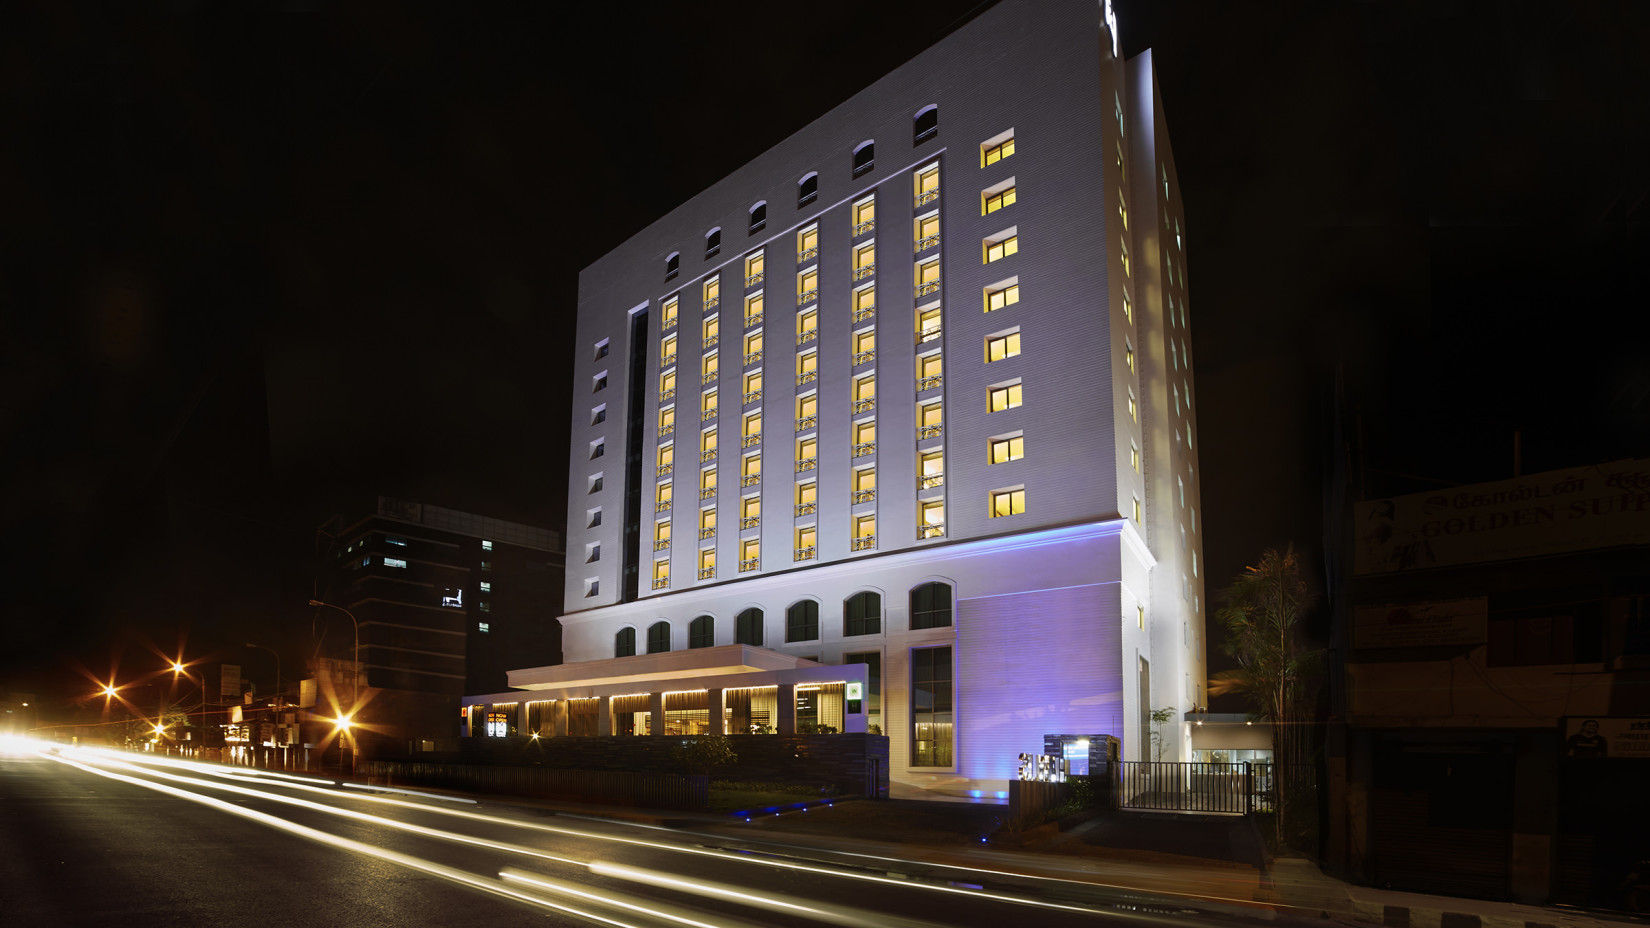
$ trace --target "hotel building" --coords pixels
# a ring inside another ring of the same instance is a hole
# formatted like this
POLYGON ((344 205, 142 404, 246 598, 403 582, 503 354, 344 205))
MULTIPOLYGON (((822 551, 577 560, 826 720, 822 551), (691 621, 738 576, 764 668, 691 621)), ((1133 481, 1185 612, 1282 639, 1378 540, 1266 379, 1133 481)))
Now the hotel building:
MULTIPOLYGON (((636 234, 581 273, 573 393, 563 665, 511 671, 509 696, 467 698, 473 704, 523 699, 520 723, 546 734, 868 730, 887 734, 895 794, 977 794, 1005 789, 1021 752, 1042 753, 1047 734, 1118 736, 1127 760, 1148 757, 1152 708, 1191 709, 1204 701, 1204 606, 1184 211, 1150 53, 1122 60, 1108 3, 1005 0, 636 234)), ((1163 734, 1163 759, 1185 759, 1188 734, 1175 727, 1163 734)))

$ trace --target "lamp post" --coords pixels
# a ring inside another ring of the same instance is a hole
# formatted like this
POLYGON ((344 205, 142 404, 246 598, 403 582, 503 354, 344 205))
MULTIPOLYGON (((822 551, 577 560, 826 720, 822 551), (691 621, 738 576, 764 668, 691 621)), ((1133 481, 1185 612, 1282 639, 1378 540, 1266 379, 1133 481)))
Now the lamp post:
MULTIPOLYGON (((201 700, 200 712, 202 725, 202 744, 204 744, 204 731, 207 717, 205 691, 205 678, 204 673, 198 684, 199 695, 201 700)), ((188 672, 187 665, 179 661, 175 661, 170 665, 174 675, 173 685, 175 689, 177 679, 180 675, 191 683, 196 683, 195 679, 188 672)), ((189 716, 188 709, 184 707, 183 712, 185 729, 189 727, 189 716)), ((190 748, 199 751, 198 745, 194 744, 192 736, 190 748)), ((161 721, 164 721, 164 713, 161 721)))
POLYGON ((255 648, 265 650, 274 655, 276 663, 276 674, 274 700, 274 711, 278 745, 281 749, 282 765, 284 769, 286 765, 285 744, 280 744, 279 732, 280 732, 282 700, 281 679, 281 661, 279 653, 270 647, 249 642, 244 645, 249 648, 255 648))
MULTIPOLYGON (((359 707, 359 677, 361 669, 359 651, 359 624, 355 616, 348 609, 311 598, 309 605, 315 607, 326 607, 342 612, 350 618, 354 632, 352 686, 352 703, 348 719, 353 721, 353 714, 359 707)), ((358 757, 358 742, 352 732, 352 728, 348 723, 339 727, 350 737, 352 750, 351 755, 352 760, 351 771, 353 775, 358 757)))

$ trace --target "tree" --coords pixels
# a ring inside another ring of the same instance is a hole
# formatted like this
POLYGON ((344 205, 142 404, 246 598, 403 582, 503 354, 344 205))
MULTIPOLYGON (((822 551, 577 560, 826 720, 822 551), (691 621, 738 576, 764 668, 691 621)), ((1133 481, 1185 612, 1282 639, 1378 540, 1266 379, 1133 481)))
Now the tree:
POLYGON ((1161 762, 1164 737, 1160 727, 1172 721, 1179 712, 1173 705, 1154 710, 1149 713, 1153 728, 1150 734, 1150 740, 1155 749, 1156 759, 1161 762))
POLYGON ((1221 649, 1236 659, 1239 667, 1210 677, 1209 694, 1239 693, 1248 699, 1258 717, 1272 723, 1275 789, 1280 814, 1278 818, 1279 836, 1283 835, 1285 813, 1289 806, 1289 775, 1309 761, 1309 714, 1313 687, 1321 660, 1321 651, 1306 648, 1301 625, 1317 601, 1317 593, 1302 575, 1299 557, 1290 544, 1283 552, 1268 547, 1257 564, 1246 568, 1222 594, 1223 604, 1215 616, 1226 631, 1221 649))

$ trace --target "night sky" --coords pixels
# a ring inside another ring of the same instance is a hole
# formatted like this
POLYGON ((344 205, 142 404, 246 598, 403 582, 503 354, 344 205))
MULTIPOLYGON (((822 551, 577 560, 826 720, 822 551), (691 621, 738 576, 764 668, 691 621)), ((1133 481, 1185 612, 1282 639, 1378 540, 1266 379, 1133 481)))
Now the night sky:
MULTIPOLYGON (((0 431, 5 539, 0 689, 71 695, 91 688, 77 671, 149 673, 161 652, 253 664, 241 641, 273 643, 292 661, 308 653, 316 526, 335 512, 363 513, 380 493, 560 528, 565 510, 568 369, 578 269, 934 41, 977 8, 973 1, 820 4, 781 14, 767 4, 557 4, 521 17, 440 16, 383 6, 336 15, 234 12, 234 6, 176 3, 166 15, 119 15, 47 2, 12 10, 0 35, 0 431)), ((1207 571, 1214 589, 1267 547, 1292 541, 1319 562, 1324 472, 1339 369, 1358 488, 1377 496, 1512 475, 1514 430, 1522 429, 1525 472, 1650 454, 1646 199, 1650 192, 1650 3, 1195 3, 1118 0, 1124 53, 1153 48, 1184 195, 1207 571)))

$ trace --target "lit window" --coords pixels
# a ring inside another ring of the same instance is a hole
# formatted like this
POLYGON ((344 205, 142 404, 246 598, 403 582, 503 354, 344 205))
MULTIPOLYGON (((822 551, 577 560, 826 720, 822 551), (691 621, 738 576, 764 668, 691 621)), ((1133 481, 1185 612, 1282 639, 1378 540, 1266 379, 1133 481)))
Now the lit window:
POLYGON ((817 299, 818 294, 817 287, 818 272, 816 268, 811 268, 798 274, 797 281, 798 305, 817 299))
POLYGON ((762 395, 762 375, 759 370, 746 375, 743 379, 744 389, 743 403, 751 403, 759 401, 762 395))
POLYGON ((754 486, 760 484, 761 466, 761 454, 758 452, 745 455, 741 461, 741 486, 754 486))
POLYGON ((1009 233, 986 239, 983 244, 984 250, 984 263, 990 263, 1016 254, 1018 249, 1017 240, 1017 233, 1009 233))
POLYGON ((761 496, 748 496, 741 499, 741 528, 754 528, 759 521, 761 513, 761 496))
POLYGON ((796 398, 797 427, 799 431, 817 426, 818 399, 816 393, 809 393, 796 398))
POLYGON ((759 324, 764 317, 764 296, 761 291, 746 298, 745 307, 744 325, 747 327, 759 324))
POLYGON ((1130 463, 1131 469, 1137 473, 1140 473, 1140 455, 1139 448, 1131 442, 1130 451, 1130 463))
POLYGON ((702 323, 702 336, 703 346, 707 348, 715 346, 719 340, 719 315, 714 315, 704 319, 702 323))
POLYGON ((794 560, 799 561, 815 559, 817 554, 816 539, 816 530, 812 525, 795 529, 795 541, 794 560))
POLYGON ((875 269, 875 245, 874 241, 858 247, 854 249, 853 258, 854 279, 859 280, 871 275, 875 269))
POLYGON ((917 362, 918 390, 924 390, 939 386, 943 373, 943 357, 941 352, 935 352, 918 357, 917 362))
POLYGON ((940 263, 938 259, 932 259, 917 264, 915 268, 915 275, 916 295, 920 297, 937 292, 940 286, 940 263))
POLYGON ((1145 610, 1143 605, 1137 605, 1137 627, 1141 629, 1145 629, 1145 610))
POLYGON ((818 248, 818 225, 811 225, 797 232, 798 262, 809 260, 817 256, 818 248))
POLYGON ((1015 150, 1015 139, 1011 136, 1000 142, 987 146, 982 146, 982 166, 988 166, 1013 155, 1015 150))
POLYGON ((817 447, 817 439, 813 437, 809 437, 796 440, 796 450, 798 469, 811 469, 816 461, 817 447))
POLYGON ((701 431, 700 450, 702 461, 714 459, 717 449, 717 431, 714 427, 701 431))
POLYGON ((670 570, 670 563, 668 559, 661 559, 653 562, 652 581, 653 590, 669 586, 670 570))
POLYGON ((698 579, 713 579, 715 574, 716 553, 714 548, 699 549, 698 556, 698 579))
POLYGON ((923 439, 939 437, 943 428, 943 403, 939 401, 933 401, 919 405, 917 418, 918 438, 923 439))
POLYGON ((407 568, 407 562, 405 559, 384 557, 383 562, 384 566, 399 568, 407 568))
POLYGON ((813 479, 796 484, 795 497, 795 516, 802 516, 815 512, 817 483, 813 479))
POLYGON ((1132 344, 1126 343, 1125 350, 1125 362, 1126 366, 1131 372, 1135 372, 1135 353, 1132 344))
MULTIPOLYGON (((851 547, 853 551, 869 550, 875 548, 876 532, 876 519, 874 513, 856 516, 853 521, 851 547)), ((868 634, 875 633, 875 629, 865 632, 848 631, 848 634, 868 634)))
POLYGON ((1022 383, 1017 381, 1012 383, 991 388, 988 392, 988 412, 996 412, 1020 406, 1022 401, 1022 383))
POLYGON ((999 517, 1022 513, 1024 512, 1025 501, 1023 488, 999 490, 991 493, 990 502, 990 517, 999 517))
POLYGON ((853 338, 854 364, 858 364, 867 362, 874 359, 876 341, 874 328, 860 332, 854 333, 853 338))
POLYGON ((701 383, 709 383, 714 381, 719 371, 719 359, 716 351, 702 356, 701 373, 701 383))
POLYGON ((493 551, 493 545, 492 541, 488 540, 484 540, 481 542, 482 550, 487 551, 493 551))
MULTIPOLYGON (((742 424, 742 434, 745 439, 759 438, 762 430, 762 414, 758 411, 744 417, 742 424)), ((746 446, 752 443, 747 441, 746 446)))
POLYGON ((661 367, 674 363, 677 353, 677 337, 674 333, 664 337, 661 344, 661 367))
POLYGON ((705 310, 713 309, 719 305, 720 292, 719 275, 710 277, 703 283, 703 297, 705 310))
POLYGON ((1129 391, 1127 401, 1127 409, 1128 415, 1131 421, 1138 423, 1138 409, 1135 397, 1131 388, 1129 391))
POLYGON ((713 390, 702 393, 701 400, 701 415, 702 419, 713 417, 717 410, 718 406, 718 392, 713 390))
POLYGON ((717 485, 717 472, 714 467, 701 470, 700 489, 700 499, 706 499, 714 498, 717 485))
POLYGON ((662 373, 660 377, 660 393, 662 398, 667 399, 674 396, 676 385, 676 373, 675 369, 670 369, 662 373))
POLYGON ((672 482, 664 482, 656 485, 656 512, 670 511, 672 503, 672 482))
POLYGON ((942 329, 942 313, 939 304, 917 309, 917 340, 919 344, 939 337, 942 329))
POLYGON ((481 581, 479 585, 480 592, 487 593, 492 591, 492 584, 488 581, 481 581))
POLYGON ((988 312, 1004 308, 1019 301, 1019 287, 1018 282, 985 289, 985 311, 988 312))
POLYGON ((674 454, 674 443, 660 445, 657 451, 656 476, 669 476, 673 471, 674 454))
POLYGON ((876 388, 875 374, 857 378, 853 381, 852 394, 855 412, 863 412, 873 408, 875 404, 876 388))
POLYGON ((1128 213, 1123 189, 1119 187, 1118 194, 1118 210, 1120 217, 1123 231, 1128 231, 1128 213))
POLYGON ((922 252, 939 244, 940 228, 940 222, 938 214, 930 214, 914 219, 914 251, 922 252))
POLYGON ((853 235, 857 236, 874 230, 875 211, 875 198, 871 197, 854 204, 852 210, 853 235))
POLYGON ((853 429, 853 456, 858 457, 874 453, 876 436, 876 422, 872 421, 856 423, 853 429))
POLYGON ((935 537, 944 535, 945 514, 943 499, 919 502, 919 536, 923 538, 935 537))
POLYGON ((669 519, 655 522, 654 543, 654 551, 666 550, 670 547, 671 529, 671 523, 669 519))
MULTIPOLYGON (((760 539, 756 538, 742 540, 740 547, 740 563, 739 568, 741 572, 750 571, 759 569, 760 563, 760 539)), ((758 617, 755 637, 754 641, 748 640, 746 627, 741 623, 739 643, 761 645, 760 626, 760 610, 748 610, 745 612, 756 612, 758 617)), ((745 613, 741 613, 740 620, 743 624, 745 613)))
POLYGON ((1126 276, 1131 275, 1131 262, 1126 242, 1120 243, 1120 258, 1123 270, 1126 276))
POLYGON ((985 359, 987 363, 1001 360, 1018 355, 1020 351, 1020 334, 1017 330, 1011 332, 987 338, 985 346, 985 359))
POLYGON ((698 528, 700 540, 714 537, 717 525, 717 511, 714 506, 699 510, 698 528))
POLYGON ((667 406, 659 410, 659 435, 664 436, 674 433, 674 406, 667 406))
POLYGON ((989 464, 1000 464, 1021 459, 1024 455, 1023 445, 1024 441, 1022 434, 989 440, 989 464))
POLYGON ((678 297, 672 296, 664 301, 662 307, 661 324, 663 328, 668 328, 675 325, 678 319, 678 297))
POLYGON ((744 265, 746 278, 746 286, 752 286, 762 282, 764 270, 764 252, 759 250, 746 257, 744 265))
POLYGON ((1141 502, 1137 497, 1132 499, 1132 518, 1137 523, 1141 522, 1142 516, 1142 511, 1141 502))
POLYGON ((486 622, 478 622, 478 632, 483 633, 490 633, 490 623, 486 622))
POLYGON ((1011 185, 999 190, 982 193, 982 215, 988 214, 1014 204, 1017 198, 1015 186, 1011 185))
POLYGON ((762 358, 764 339, 760 329, 744 337, 745 364, 753 364, 759 362, 762 358))
POLYGON ((801 386, 813 382, 817 375, 818 352, 810 350, 796 355, 797 373, 797 385, 801 386))
POLYGON ((943 449, 930 450, 919 454, 919 490, 926 490, 942 486, 944 481, 944 464, 943 449))
POLYGON ((1128 294, 1125 292, 1122 297, 1122 308, 1126 321, 1132 322, 1132 306, 1128 294))
POLYGON ((939 196, 939 166, 935 164, 918 170, 914 175, 914 183, 915 203, 918 208, 936 201, 939 196))
POLYGON ((1123 149, 1121 141, 1116 142, 1116 157, 1114 163, 1116 169, 1118 173, 1118 178, 1120 182, 1126 182, 1126 166, 1123 149))

